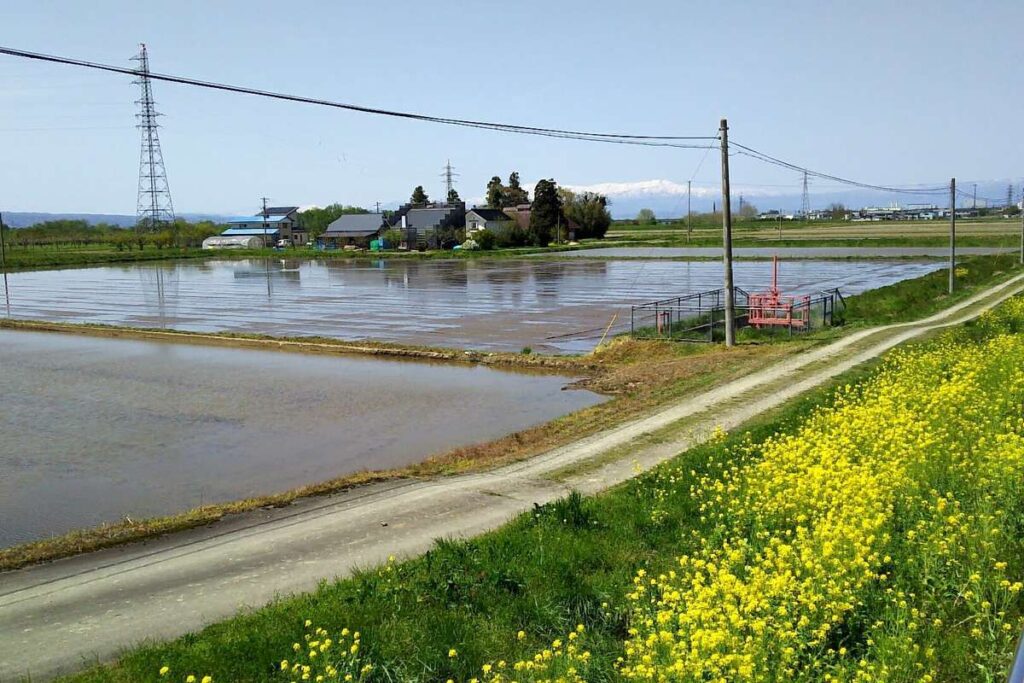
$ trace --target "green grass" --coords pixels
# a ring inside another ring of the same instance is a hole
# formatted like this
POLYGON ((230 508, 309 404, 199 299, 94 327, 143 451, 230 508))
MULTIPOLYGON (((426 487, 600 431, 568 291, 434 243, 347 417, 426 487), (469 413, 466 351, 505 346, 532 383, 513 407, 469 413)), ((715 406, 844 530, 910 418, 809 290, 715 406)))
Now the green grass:
MULTIPOLYGON (((67 680, 79 681, 155 681, 157 669, 166 664, 175 672, 193 671, 212 674, 215 681, 274 680, 273 663, 291 656, 291 643, 302 640, 304 619, 335 632, 344 626, 362 631, 365 657, 379 665, 382 680, 410 681, 469 680, 484 661, 527 657, 580 622, 588 626, 588 644, 605 681, 626 637, 625 594, 637 569, 664 570, 676 555, 692 549, 694 534, 706 531, 687 488, 702 476, 719 474, 712 456, 747 438, 759 439, 793 427, 830 396, 831 388, 821 388, 749 424, 744 432, 727 437, 725 441, 693 448, 674 461, 691 474, 657 505, 668 513, 652 521, 652 473, 630 481, 602 495, 590 498, 571 496, 522 515, 503 528, 469 541, 439 540, 427 555, 397 564, 393 572, 370 569, 346 580, 324 584, 311 594, 283 600, 165 644, 145 646, 128 652, 117 666, 93 669, 67 680), (446 655, 452 646, 460 652, 455 660, 446 655), (526 630, 528 637, 519 643, 514 634, 526 630)), ((856 382, 870 371, 864 368, 842 375, 835 383, 856 382)))
MULTIPOLYGON (((735 461, 733 448, 792 430, 818 408, 829 405, 834 387, 858 383, 873 374, 874 366, 862 366, 753 421, 721 441, 693 448, 652 471, 593 498, 573 495, 524 514, 502 528, 469 541, 440 540, 426 555, 385 568, 370 568, 349 579, 322 584, 314 593, 281 600, 165 644, 149 645, 129 651, 116 666, 95 668, 67 680, 82 682, 157 680, 156 671, 165 664, 176 672, 210 673, 216 681, 277 681, 273 663, 291 657, 291 643, 302 640, 305 619, 334 632, 346 627, 363 632, 363 655, 378 666, 376 680, 414 681, 465 680, 478 674, 482 662, 526 658, 579 623, 587 625, 587 644, 595 660, 588 680, 600 681, 614 679, 614 664, 627 638, 626 593, 638 568, 654 574, 670 569, 676 556, 696 550, 697 539, 713 535, 690 493, 690 486, 706 477, 716 482, 735 461), (529 635, 521 642, 514 635, 520 628, 529 635), (446 655, 451 647, 459 649, 457 659, 446 655)), ((961 648, 938 653, 944 670, 965 674, 956 680, 974 680, 959 667, 966 658, 961 648)), ((991 320, 954 333, 977 341, 994 331, 991 320)), ((1003 556, 1014 557, 1024 554, 1021 535, 1004 538, 1003 556)), ((1006 331, 1020 331, 1020 321, 1014 320, 1006 331)), ((970 645, 957 630, 960 646, 970 645)))
MULTIPOLYGON (((813 339, 833 337, 842 332, 842 327, 873 326, 914 321, 938 312, 1021 271, 1018 254, 1003 255, 965 257, 959 261, 956 285, 953 296, 948 294, 948 269, 944 268, 917 278, 899 281, 893 284, 846 297, 847 310, 836 314, 837 328, 816 328, 808 335, 813 339)), ((763 342, 790 338, 788 330, 781 328, 756 329, 746 326, 738 331, 737 340, 741 342, 763 342)), ((707 323, 708 316, 679 321, 673 325, 673 332, 677 333, 699 323, 707 323)), ((639 328, 635 335, 637 339, 658 338, 654 326, 639 328)), ((702 342, 706 333, 693 333, 688 338, 702 342)), ((816 325, 820 320, 820 312, 812 315, 816 325)), ((716 341, 722 333, 716 330, 716 341)), ((798 337, 807 335, 793 333, 798 337)))
MULTIPOLYGON (((625 246, 672 246, 721 247, 721 224, 701 220, 694 223, 691 239, 685 237, 685 223, 660 224, 653 226, 638 226, 619 223, 613 225, 606 240, 584 240, 579 246, 529 247, 502 248, 489 251, 473 251, 381 252, 336 250, 318 251, 311 247, 244 250, 211 250, 171 248, 159 249, 151 245, 140 251, 136 249, 118 250, 114 245, 100 244, 85 245, 7 246, 7 265, 10 270, 69 267, 183 258, 249 259, 254 258, 290 259, 309 258, 328 260, 405 259, 513 259, 525 256, 558 256, 561 252, 589 248, 625 246)), ((901 222, 889 224, 857 224, 823 221, 806 224, 786 223, 784 240, 776 240, 771 232, 772 226, 762 222, 738 220, 734 224, 734 246, 789 247, 946 247, 949 241, 938 222, 927 222, 928 227, 936 227, 939 234, 899 235, 902 228, 919 224, 901 222), (848 228, 848 233, 832 237, 801 237, 800 233, 826 228, 848 228), (894 234, 890 236, 864 236, 857 233, 865 228, 878 230, 878 226, 890 227, 894 234)), ((1016 247, 1020 245, 1015 221, 1006 221, 1007 232, 996 234, 964 234, 958 237, 958 245, 965 247, 1016 247)), ((990 224, 998 220, 989 218, 977 221, 963 220, 957 223, 967 229, 976 222, 990 224)))
POLYGON ((948 293, 948 267, 920 277, 867 291, 847 299, 848 306, 845 318, 848 323, 868 325, 878 325, 909 321, 926 317, 939 311, 987 286, 1006 278, 1020 270, 1019 256, 1015 254, 964 258, 958 262, 956 284, 953 296, 948 293))
POLYGON ((147 247, 142 250, 126 250, 120 251, 115 248, 101 245, 78 247, 26 247, 8 248, 6 255, 7 266, 12 271, 97 265, 116 263, 205 258, 211 257, 212 252, 195 249, 168 248, 162 249, 147 247))
POLYGON ((546 248, 534 247, 521 247, 483 251, 459 251, 441 250, 421 252, 415 251, 409 252, 391 251, 381 252, 336 250, 318 251, 310 247, 302 247, 283 249, 234 249, 212 250, 172 248, 159 249, 148 246, 143 250, 120 250, 102 245, 92 245, 80 247, 58 247, 49 246, 8 248, 7 265, 10 271, 83 266, 178 259, 205 259, 228 260, 257 259, 314 259, 331 261, 346 260, 422 260, 445 259, 512 259, 533 255, 556 254, 575 249, 564 245, 546 248))

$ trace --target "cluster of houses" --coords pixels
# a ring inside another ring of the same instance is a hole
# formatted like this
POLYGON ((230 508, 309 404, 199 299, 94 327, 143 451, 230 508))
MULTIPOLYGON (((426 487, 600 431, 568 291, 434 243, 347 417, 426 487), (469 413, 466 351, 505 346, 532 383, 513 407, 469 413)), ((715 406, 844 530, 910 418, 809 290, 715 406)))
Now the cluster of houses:
MULTIPOLYGON (((869 207, 848 212, 847 219, 854 221, 887 221, 910 220, 932 220, 949 217, 950 213, 949 208, 944 208, 931 205, 912 205, 907 207, 869 207)), ((980 214, 976 208, 958 208, 955 215, 959 218, 975 217, 980 214)))
POLYGON ((346 248, 367 248, 386 234, 398 235, 398 243, 388 247, 413 250, 422 249, 450 248, 460 241, 461 237, 470 238, 479 231, 486 230, 498 235, 517 225, 525 230, 529 225, 531 206, 527 204, 503 209, 480 207, 467 208, 463 202, 448 203, 432 203, 421 205, 406 204, 390 214, 375 213, 343 215, 331 223, 318 240, 318 246, 327 249, 346 248))
MULTIPOLYGON (((375 241, 378 245, 386 233, 400 236, 399 243, 388 247, 414 250, 451 247, 457 242, 456 235, 471 238, 477 231, 486 230, 499 235, 517 225, 524 230, 529 226, 531 204, 526 204, 502 209, 475 207, 467 210, 464 202, 455 203, 405 204, 396 211, 387 213, 344 214, 329 224, 324 233, 316 239, 317 247, 326 249, 369 248, 375 241)), ((301 246, 309 243, 311 239, 298 220, 299 207, 268 207, 264 213, 231 219, 225 232, 204 241, 203 248, 258 248, 262 246, 301 246)))

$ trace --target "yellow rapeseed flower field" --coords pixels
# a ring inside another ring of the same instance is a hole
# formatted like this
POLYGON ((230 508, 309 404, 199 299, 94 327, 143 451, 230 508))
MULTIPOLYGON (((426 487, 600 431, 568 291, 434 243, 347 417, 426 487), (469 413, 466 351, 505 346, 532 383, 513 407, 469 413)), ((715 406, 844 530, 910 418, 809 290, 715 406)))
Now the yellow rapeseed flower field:
MULTIPOLYGON (((665 562, 664 572, 637 571, 627 592, 628 633, 615 669, 596 670, 587 644, 589 633, 582 623, 527 658, 497 658, 483 663, 469 683, 579 683, 590 680, 698 681, 724 683, 734 681, 945 681, 956 677, 943 668, 950 661, 981 680, 1000 680, 1022 626, 1022 559, 1007 549, 1024 531, 1024 333, 1024 299, 1013 299, 980 319, 973 328, 951 332, 933 342, 892 352, 866 382, 844 388, 794 429, 756 442, 748 438, 728 451, 723 434, 715 435, 717 466, 700 478, 681 460, 655 471, 646 515, 655 523, 674 513, 668 495, 687 485, 705 531, 691 539, 694 552, 665 562)), ((275 665, 280 681, 392 681, 388 663, 366 659, 359 632, 343 629, 330 633, 306 620, 304 636, 275 665)), ((393 590, 400 580, 393 557, 376 572, 383 590, 393 590)), ((462 663, 463 642, 444 643, 447 661, 462 663)), ((509 631, 509 649, 528 637, 524 630, 509 631)), ((184 680, 165 666, 158 675, 184 680)))
MULTIPOLYGON (((803 680, 942 680, 933 658, 949 624, 970 624, 970 645, 966 652, 989 677, 1004 669, 1022 622, 1009 609, 1022 585, 1009 579, 999 540, 1006 532, 1021 528, 1019 492, 1024 481, 1024 336, 997 333, 979 344, 959 334, 922 348, 896 351, 869 382, 840 391, 833 405, 815 413, 798 431, 744 446, 723 479, 701 481, 691 492, 716 531, 702 540, 699 552, 679 558, 676 569, 655 577, 637 573, 632 592, 632 628, 618 672, 626 679, 664 681, 803 680)), ((998 329, 1004 318, 1024 321, 1024 302, 1015 300, 981 321, 979 329, 998 329)), ((674 476, 669 469, 659 479, 669 486, 674 476)))

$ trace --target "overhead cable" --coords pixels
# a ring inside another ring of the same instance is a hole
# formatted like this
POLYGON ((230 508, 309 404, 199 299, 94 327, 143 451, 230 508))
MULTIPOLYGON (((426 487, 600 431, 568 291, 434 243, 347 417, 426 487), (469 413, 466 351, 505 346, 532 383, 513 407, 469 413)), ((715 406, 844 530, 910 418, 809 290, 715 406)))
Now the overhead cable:
POLYGON ((924 187, 916 188, 879 185, 857 181, 803 167, 766 154, 744 145, 731 141, 729 146, 739 148, 739 153, 766 163, 803 173, 814 177, 833 181, 845 185, 887 192, 917 195, 926 195, 948 193, 948 187, 924 187))
POLYGON ((511 133, 620 144, 683 148, 703 149, 707 144, 690 144, 685 141, 698 141, 715 140, 717 137, 695 136, 641 135, 612 133, 601 133, 461 119, 385 109, 245 87, 149 71, 144 74, 141 70, 22 50, 0 46, 0 54, 139 77, 145 75, 150 79, 273 99, 317 105, 376 115, 449 125, 485 129, 511 133))

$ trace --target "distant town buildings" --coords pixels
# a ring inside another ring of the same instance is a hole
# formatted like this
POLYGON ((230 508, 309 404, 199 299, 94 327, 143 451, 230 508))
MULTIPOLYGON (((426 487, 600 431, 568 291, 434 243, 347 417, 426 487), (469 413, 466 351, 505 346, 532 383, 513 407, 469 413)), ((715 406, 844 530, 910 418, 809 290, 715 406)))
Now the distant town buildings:
MULTIPOLYGON (((909 205, 903 208, 895 205, 888 207, 866 207, 859 209, 843 209, 840 216, 832 209, 820 209, 810 210, 806 216, 799 213, 785 213, 778 210, 765 211, 756 216, 756 220, 769 221, 780 221, 808 220, 813 221, 838 219, 861 222, 868 221, 932 220, 949 217, 949 208, 932 205, 909 205)), ((979 215, 979 210, 975 208, 956 208, 956 217, 974 217, 979 215)))

